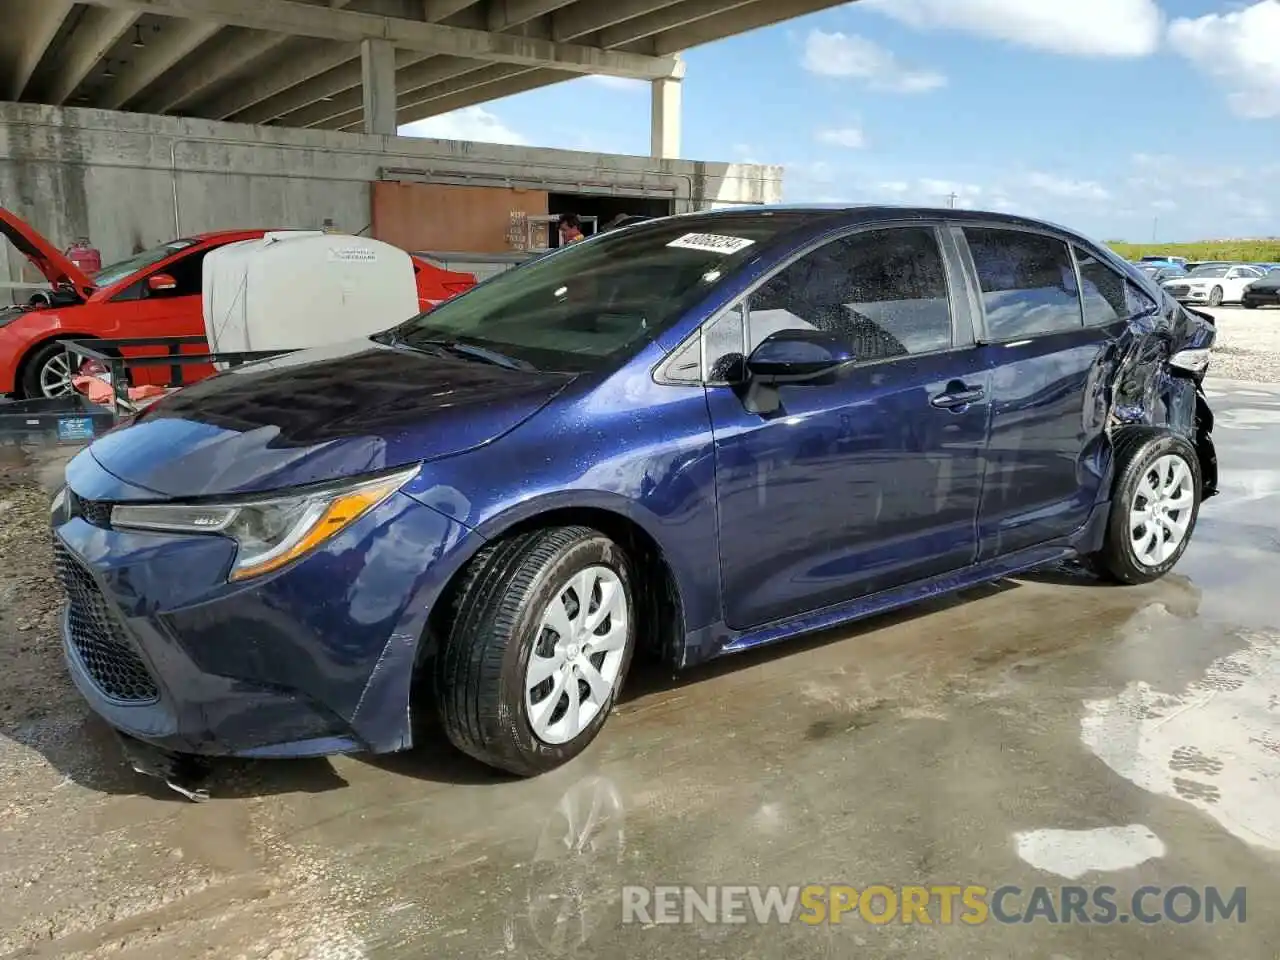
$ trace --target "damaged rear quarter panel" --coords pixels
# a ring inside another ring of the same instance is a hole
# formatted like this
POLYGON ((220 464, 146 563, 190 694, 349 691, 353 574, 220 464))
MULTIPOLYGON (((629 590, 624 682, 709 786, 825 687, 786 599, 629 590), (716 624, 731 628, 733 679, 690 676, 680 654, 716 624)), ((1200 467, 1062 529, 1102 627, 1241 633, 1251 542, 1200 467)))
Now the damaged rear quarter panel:
POLYGON ((1100 389, 1088 399, 1088 410, 1107 409, 1108 437, 1129 424, 1163 427, 1188 439, 1196 448, 1202 472, 1202 499, 1217 493, 1217 461, 1211 437, 1213 418, 1201 386, 1203 376, 1173 369, 1169 360, 1181 350, 1210 349, 1216 336, 1212 316, 1185 308, 1169 297, 1163 297, 1160 308, 1132 319, 1115 342, 1098 357, 1102 369, 1092 382, 1100 389), (1104 396, 1110 383, 1110 397, 1104 396))

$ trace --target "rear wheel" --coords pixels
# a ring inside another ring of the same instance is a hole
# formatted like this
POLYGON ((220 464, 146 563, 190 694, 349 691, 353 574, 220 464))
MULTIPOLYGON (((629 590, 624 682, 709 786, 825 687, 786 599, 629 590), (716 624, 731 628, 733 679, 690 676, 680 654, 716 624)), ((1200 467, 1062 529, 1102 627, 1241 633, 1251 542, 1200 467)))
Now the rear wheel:
POLYGON ((1103 577, 1127 584, 1139 584, 1159 579, 1175 566, 1189 544, 1198 516, 1201 493, 1200 463, 1194 449, 1184 438, 1153 428, 1130 428, 1121 433, 1115 444, 1116 478, 1109 520, 1102 550, 1084 559, 1085 565, 1103 577))
POLYGON ((1223 298, 1224 294, 1222 288, 1215 286, 1212 290, 1209 297, 1208 304, 1214 307, 1220 306, 1223 302, 1223 298))
POLYGON ((487 764, 525 777, 561 766, 587 748, 605 722, 630 665, 636 633, 631 565, 624 551, 601 532, 585 527, 561 527, 525 533, 489 547, 472 561, 457 592, 453 621, 443 641, 435 678, 436 698, 444 730, 455 747, 487 764))
POLYGON ((26 399, 48 398, 68 396, 73 393, 71 357, 59 343, 51 343, 38 348, 24 364, 20 387, 22 397, 26 399))

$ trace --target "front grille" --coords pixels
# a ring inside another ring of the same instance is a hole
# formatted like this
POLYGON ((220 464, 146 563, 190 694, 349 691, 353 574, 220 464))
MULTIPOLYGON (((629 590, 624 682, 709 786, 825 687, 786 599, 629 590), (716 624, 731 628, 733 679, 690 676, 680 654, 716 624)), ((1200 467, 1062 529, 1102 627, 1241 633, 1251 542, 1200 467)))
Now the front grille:
POLYGON ((159 689, 135 649, 119 617, 89 571, 55 537, 54 550, 55 572, 68 597, 68 622, 70 639, 86 671, 105 695, 118 701, 144 703, 158 699, 159 689))
POLYGON ((1190 292, 1190 287, 1186 285, 1173 285, 1168 288, 1171 295, 1175 297, 1187 296, 1190 292))
POLYGON ((83 499, 68 487, 68 494, 69 514, 74 517, 80 517, 90 524, 109 529, 112 506, 111 502, 83 499))

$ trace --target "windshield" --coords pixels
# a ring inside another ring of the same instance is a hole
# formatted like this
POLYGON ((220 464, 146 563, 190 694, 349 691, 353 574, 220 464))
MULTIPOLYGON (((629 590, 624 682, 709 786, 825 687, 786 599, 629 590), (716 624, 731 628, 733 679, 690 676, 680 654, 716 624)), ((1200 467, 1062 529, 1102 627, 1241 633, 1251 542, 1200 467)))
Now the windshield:
POLYGON ((603 234, 508 271, 382 335, 379 340, 420 348, 459 344, 482 347, 524 365, 543 370, 586 372, 610 368, 656 338, 717 284, 768 242, 793 224, 790 218, 775 213, 724 217, 683 217, 647 223, 603 234))
POLYGON ((1225 277, 1228 269, 1227 267, 1217 266, 1203 266, 1196 268, 1190 272, 1189 276, 1194 277, 1217 278, 1225 277))
POLYGON ((151 266, 196 243, 196 241, 184 239, 171 241, 105 267, 94 275, 94 282, 100 288, 109 287, 135 273, 151 266))

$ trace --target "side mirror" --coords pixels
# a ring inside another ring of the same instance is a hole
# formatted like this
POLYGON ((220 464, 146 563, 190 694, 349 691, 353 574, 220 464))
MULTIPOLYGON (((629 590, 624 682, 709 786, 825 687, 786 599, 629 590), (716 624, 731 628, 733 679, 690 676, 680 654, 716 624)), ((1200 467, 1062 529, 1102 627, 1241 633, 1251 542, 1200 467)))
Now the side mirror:
POLYGON ((745 394, 741 397, 747 413, 768 416, 777 413, 781 406, 777 385, 809 383, 838 375, 855 363, 854 351, 835 335, 813 329, 788 329, 775 332, 760 343, 746 360, 745 394))
POLYGON ((749 379, 766 384, 800 383, 821 379, 842 371, 855 361, 854 351, 838 337, 823 331, 811 329, 786 329, 773 333, 758 345, 745 362, 749 379))
POLYGON ((150 291, 157 293, 164 293, 171 292, 177 288, 176 280, 170 275, 163 273, 158 273, 148 277, 148 287, 150 291))

